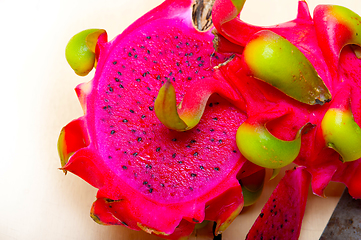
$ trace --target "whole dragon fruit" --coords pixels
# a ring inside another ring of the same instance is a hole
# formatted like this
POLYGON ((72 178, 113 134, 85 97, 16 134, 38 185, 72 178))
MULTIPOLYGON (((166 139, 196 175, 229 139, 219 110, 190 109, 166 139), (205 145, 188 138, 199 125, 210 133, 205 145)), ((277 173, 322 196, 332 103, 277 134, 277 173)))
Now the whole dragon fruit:
MULTIPOLYGON (((306 2, 300 0, 298 16, 295 20, 272 27, 258 27, 245 23, 238 18, 245 0, 216 0, 213 6, 192 4, 191 0, 166 0, 163 4, 146 14, 113 40, 108 43, 105 30, 92 29, 79 33, 67 45, 67 60, 79 75, 85 75, 96 65, 95 77, 91 82, 82 84, 76 88, 85 115, 65 126, 60 135, 58 145, 63 170, 73 172, 100 190, 91 210, 91 217, 98 223, 125 226, 171 239, 187 238, 197 224, 207 220, 216 222, 215 234, 221 233, 241 211, 246 198, 245 206, 258 197, 263 185, 264 168, 274 169, 274 175, 283 167, 293 162, 301 166, 285 177, 293 179, 303 179, 302 184, 286 184, 276 190, 273 199, 283 199, 286 192, 293 188, 302 200, 307 198, 308 172, 312 175, 313 192, 322 196, 324 189, 331 180, 345 183, 351 195, 357 198, 361 197, 360 161, 361 155, 361 123, 360 70, 361 18, 350 10, 337 6, 318 6, 311 19, 306 2), (212 44, 210 8, 215 29, 215 53, 212 44), (203 25, 199 19, 206 20, 203 25)), ((290 226, 297 230, 292 239, 298 238, 305 202, 301 201, 294 206, 299 214, 283 227, 290 226)), ((273 229, 268 227, 262 234, 257 223, 249 233, 259 240, 273 229)), ((281 222, 268 215, 267 220, 280 227, 281 222)), ((292 211, 286 207, 281 208, 283 212, 292 211)), ((272 205, 267 203, 265 209, 272 205)))

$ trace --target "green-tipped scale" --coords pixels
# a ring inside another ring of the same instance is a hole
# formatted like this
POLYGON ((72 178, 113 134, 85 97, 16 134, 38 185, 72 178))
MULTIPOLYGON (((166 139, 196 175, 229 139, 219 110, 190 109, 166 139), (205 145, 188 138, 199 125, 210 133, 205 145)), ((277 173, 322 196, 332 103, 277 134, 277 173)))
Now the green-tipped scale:
POLYGON ((343 110, 335 108, 330 108, 326 113, 322 121, 321 126, 324 138, 328 147, 332 148, 336 151, 341 155, 341 161, 346 162, 353 161, 361 158, 361 129, 354 120, 351 110, 343 110))
POLYGON ((105 33, 105 30, 99 29, 89 29, 80 32, 72 37, 67 44, 65 52, 66 58, 69 64, 76 74, 80 76, 86 76, 93 68, 96 64, 96 59, 95 52, 96 46, 99 36, 105 33))
POLYGON ((265 125, 260 123, 251 124, 246 121, 239 128, 237 132, 236 139, 237 145, 242 154, 251 162, 262 167, 276 169, 284 167, 293 162, 300 152, 301 144, 301 135, 309 129, 313 124, 308 123, 299 130, 294 140, 290 141, 286 141, 279 139, 271 134, 267 129, 265 125))
POLYGON ((248 70, 250 75, 275 87, 287 95, 303 103, 312 105, 317 104, 322 104, 331 100, 331 94, 318 74, 312 65, 302 52, 294 45, 284 38, 277 34, 269 30, 261 30, 251 39, 245 47, 243 57, 245 65, 248 70))

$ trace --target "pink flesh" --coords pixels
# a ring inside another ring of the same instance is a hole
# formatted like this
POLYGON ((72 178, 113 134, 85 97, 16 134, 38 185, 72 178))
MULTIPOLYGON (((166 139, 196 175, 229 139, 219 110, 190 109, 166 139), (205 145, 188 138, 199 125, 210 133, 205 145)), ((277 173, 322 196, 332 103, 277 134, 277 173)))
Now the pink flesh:
POLYGON ((275 189, 263 209, 261 213, 252 227, 247 236, 247 240, 256 239, 285 239, 294 240, 298 239, 300 233, 302 221, 304 214, 308 194, 308 190, 311 176, 304 168, 301 167, 294 170, 287 171, 285 175, 275 189))

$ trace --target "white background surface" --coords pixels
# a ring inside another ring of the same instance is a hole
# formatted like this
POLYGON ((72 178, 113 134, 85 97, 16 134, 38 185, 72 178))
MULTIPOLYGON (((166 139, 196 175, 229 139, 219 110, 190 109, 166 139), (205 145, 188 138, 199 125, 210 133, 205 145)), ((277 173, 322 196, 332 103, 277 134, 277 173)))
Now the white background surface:
MULTIPOLYGON (((121 227, 107 227, 96 224, 89 216, 90 207, 95 198, 96 190, 79 178, 71 174, 65 175, 58 169, 60 165, 56 147, 57 139, 61 128, 70 121, 83 114, 73 89, 76 85, 91 79, 94 72, 83 78, 76 76, 67 64, 64 55, 64 50, 68 40, 76 33, 87 28, 103 28, 107 30, 109 39, 113 38, 137 18, 161 2, 161 0, 61 0, 52 1, 40 0, 24 1, 0 0, 1 50, 0 65, 0 102, 1 106, 0 129, 1 148, 0 169, 0 239, 8 240, 39 239, 69 240, 114 239, 158 239, 143 233, 134 232, 121 227)), ((297 0, 248 0, 241 18, 255 24, 268 25, 293 19, 296 15, 297 0)), ((301 239, 318 239, 342 191, 342 185, 334 184, 327 189, 328 199, 323 199, 310 195, 302 230, 301 239)), ((224 234, 225 240, 243 239, 270 193, 276 182, 272 182, 266 189, 260 202, 253 207, 244 211, 224 234)), ((312 10, 318 3, 331 3, 344 5, 361 14, 361 1, 357 0, 320 1, 311 0, 307 2, 312 10)))

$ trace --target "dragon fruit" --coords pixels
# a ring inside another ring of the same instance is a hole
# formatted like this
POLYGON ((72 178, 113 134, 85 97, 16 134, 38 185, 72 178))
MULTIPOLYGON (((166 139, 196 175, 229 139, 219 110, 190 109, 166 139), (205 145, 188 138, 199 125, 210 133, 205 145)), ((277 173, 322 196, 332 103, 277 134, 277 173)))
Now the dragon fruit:
MULTIPOLYGON (((79 33, 69 43, 67 49, 68 61, 78 75, 85 75, 95 66, 95 78, 90 82, 79 85, 76 90, 85 115, 65 125, 60 135, 58 145, 63 170, 74 173, 98 189, 97 199, 92 206, 91 215, 96 222, 107 225, 122 225, 170 239, 186 238, 193 230, 196 224, 208 221, 216 222, 215 234, 221 233, 241 211, 244 204, 252 204, 262 190, 266 168, 274 169, 274 176, 284 167, 293 162, 301 166, 287 175, 265 207, 264 212, 271 207, 273 199, 284 204, 279 206, 283 214, 298 212, 288 226, 294 227, 292 239, 297 239, 303 215, 310 175, 313 192, 321 197, 330 180, 345 183, 353 197, 361 199, 361 99, 360 94, 361 18, 351 10, 338 6, 321 5, 316 8, 312 19, 306 1, 300 1, 296 20, 270 27, 260 27, 247 24, 238 18, 245 0, 215 0, 212 11, 212 19, 215 29, 211 28, 209 11, 197 12, 212 7, 199 7, 190 0, 166 0, 163 4, 146 14, 113 40, 108 42, 105 30, 92 29, 79 33), (283 194, 292 190, 299 201, 291 208, 283 194), (199 19, 206 20, 203 25, 199 19)), ((257 222, 249 235, 259 237, 270 235, 271 227, 260 233, 260 225, 265 219, 257 222)), ((286 224, 269 217, 273 224, 286 230, 286 224)))
MULTIPOLYGON (((195 225, 206 220, 216 222, 216 234, 221 233, 240 212, 243 205, 243 198, 237 175, 246 160, 241 155, 234 140, 238 125, 246 119, 246 115, 216 94, 209 99, 201 121, 196 128, 186 132, 179 132, 167 129, 157 118, 154 110, 155 100, 162 85, 171 82, 177 92, 177 103, 182 99, 185 91, 193 88, 193 83, 212 81, 213 67, 225 61, 228 55, 214 53, 212 42, 213 36, 210 30, 200 32, 194 28, 192 18, 192 9, 203 9, 194 5, 191 0, 174 1, 167 0, 163 4, 146 14, 113 40, 107 43, 106 31, 95 29, 86 30, 74 36, 67 46, 67 57, 69 63, 77 74, 85 75, 96 65, 95 77, 91 82, 78 85, 76 91, 84 111, 85 115, 71 122, 63 128, 59 138, 58 146, 62 162, 62 170, 74 173, 98 189, 97 199, 92 206, 91 215, 96 222, 107 225, 123 225, 135 230, 141 230, 171 239, 177 239, 190 235, 195 225)), ((224 94, 229 95, 235 94, 232 88, 224 88, 224 94)))

